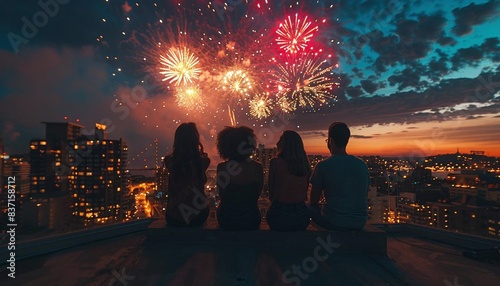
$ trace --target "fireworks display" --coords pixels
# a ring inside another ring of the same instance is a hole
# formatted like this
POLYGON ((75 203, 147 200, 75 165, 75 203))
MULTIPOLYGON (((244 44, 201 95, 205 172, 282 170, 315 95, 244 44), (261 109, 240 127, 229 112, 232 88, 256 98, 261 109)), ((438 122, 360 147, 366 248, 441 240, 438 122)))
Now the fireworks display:
POLYGON ((221 82, 223 90, 233 93, 241 95, 245 97, 249 95, 249 93, 252 89, 252 84, 250 79, 244 71, 240 70, 230 70, 225 73, 223 78, 221 82))
POLYGON ((160 73, 166 77, 162 80, 164 81, 170 80, 169 83, 173 83, 177 86, 181 83, 185 85, 192 82, 195 78, 196 80, 201 71, 197 66, 199 62, 198 58, 194 54, 190 53, 186 46, 181 49, 170 49, 167 53, 166 57, 164 56, 160 56, 160 62, 162 65, 160 73))
MULTIPOLYGON (((329 16, 328 11, 317 12, 319 8, 331 10, 319 2, 296 2, 283 6, 274 2, 235 1, 231 2, 213 1, 205 6, 187 2, 173 3, 167 1, 161 5, 172 5, 162 9, 154 2, 150 8, 143 8, 145 4, 136 3, 124 11, 127 21, 131 21, 131 10, 135 13, 155 11, 148 18, 154 20, 143 25, 143 30, 135 28, 134 33, 120 32, 128 40, 122 42, 130 43, 134 53, 138 51, 137 60, 150 75, 152 71, 160 77, 162 93, 154 96, 163 96, 162 108, 175 101, 180 114, 189 110, 189 115, 202 117, 211 127, 222 123, 236 125, 241 120, 264 121, 273 114, 292 114, 296 112, 314 112, 321 108, 331 106, 335 101, 335 77, 332 72, 336 66, 332 56, 334 51, 327 47, 334 41, 325 36, 329 28, 321 28, 328 21, 323 16, 329 16)), ((101 37, 97 40, 105 42, 105 38, 101 37)))
POLYGON ((199 87, 195 86, 180 86, 176 88, 175 98, 178 106, 191 111, 203 111, 205 105, 203 100, 201 96, 201 91, 199 87))
POLYGON ((250 115, 255 118, 257 119, 261 119, 266 118, 271 114, 272 110, 272 100, 268 98, 269 97, 265 94, 261 95, 256 95, 249 101, 250 115))
POLYGON ((305 108, 313 108, 317 103, 322 104, 332 97, 332 90, 334 86, 334 81, 330 78, 324 75, 331 71, 333 67, 327 65, 327 63, 314 54, 304 54, 294 58, 290 62, 278 63, 276 73, 273 74, 278 91, 277 94, 284 112, 289 112, 295 110, 300 107, 305 108))
POLYGON ((280 24, 279 29, 275 32, 279 35, 276 39, 277 44, 283 49, 287 52, 292 53, 296 53, 303 50, 307 47, 307 43, 311 40, 314 32, 318 30, 318 26, 313 26, 312 22, 308 21, 308 17, 300 18, 298 14, 295 14, 294 21, 289 15, 284 22, 280 24))

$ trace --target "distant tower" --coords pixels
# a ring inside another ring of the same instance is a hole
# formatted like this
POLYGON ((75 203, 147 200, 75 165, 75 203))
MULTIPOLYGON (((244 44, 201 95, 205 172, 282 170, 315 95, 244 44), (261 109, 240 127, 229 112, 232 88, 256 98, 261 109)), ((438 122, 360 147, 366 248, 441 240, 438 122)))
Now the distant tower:
POLYGON ((121 221, 123 220, 123 210, 122 205, 124 197, 127 195, 125 169, 126 170, 127 145, 122 139, 116 140, 104 139, 106 126, 97 124, 94 137, 85 136, 69 142, 72 150, 75 150, 70 153, 70 161, 75 162, 71 167, 70 184, 70 196, 72 200, 71 208, 73 220, 76 224, 86 226, 121 221))
MULTIPOLYGON (((0 140, 0 178, 2 178, 4 170, 3 172, 3 170, 4 158, 3 160, 4 154, 3 155, 4 151, 3 140, 1 137, 0 140)), ((0 190, 3 190, 3 179, 0 179, 0 190)))
MULTIPOLYGON (((265 148, 265 144, 259 144, 251 158, 258 162, 262 163, 264 173, 264 177, 267 178, 268 175, 270 162, 271 158, 275 157, 276 156, 278 151, 276 147, 272 148, 265 148)), ((268 189, 269 189, 267 180, 264 180, 264 183, 263 190, 262 194, 265 195, 268 193, 268 189)))
POLYGON ((45 139, 34 139, 30 140, 30 150, 29 154, 30 162, 30 169, 29 174, 30 180, 29 197, 30 201, 25 204, 25 212, 26 216, 23 216, 23 222, 26 226, 35 228, 62 229, 68 227, 70 220, 70 209, 69 186, 70 165, 73 163, 69 161, 69 155, 72 150, 69 143, 81 136, 81 130, 83 126, 77 124, 66 122, 44 122, 46 130, 45 139))
POLYGON ((46 139, 38 140, 34 139, 30 141, 30 161, 31 165, 30 172, 30 179, 31 181, 30 192, 34 195, 68 193, 68 188, 69 162, 67 162, 70 150, 69 142, 81 136, 81 130, 84 126, 66 122, 59 123, 51 122, 43 122, 46 126, 46 139))

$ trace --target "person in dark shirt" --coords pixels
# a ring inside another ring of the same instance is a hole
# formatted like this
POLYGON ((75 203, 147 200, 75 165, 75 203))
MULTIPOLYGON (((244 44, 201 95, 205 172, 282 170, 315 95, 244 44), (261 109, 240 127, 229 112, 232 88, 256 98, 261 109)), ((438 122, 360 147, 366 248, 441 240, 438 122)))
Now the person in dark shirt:
POLYGON ((300 135, 296 132, 287 130, 282 135, 277 143, 278 152, 276 157, 271 159, 269 173, 269 198, 272 202, 267 215, 267 222, 272 230, 285 231, 305 230, 309 224, 310 220, 309 213, 305 202, 307 199, 307 194, 311 169, 300 135))
POLYGON ((313 221, 321 227, 332 230, 358 230, 363 228, 367 220, 367 196, 370 180, 367 166, 365 162, 359 158, 352 155, 347 154, 346 149, 347 144, 350 137, 350 131, 346 124, 342 122, 334 122, 329 128, 327 141, 327 145, 331 153, 331 156, 317 164, 312 175, 310 182, 312 186, 310 197, 310 210, 313 221), (322 209, 318 203, 323 192, 326 202, 322 209))
POLYGON ((256 148, 256 139, 252 129, 242 126, 240 127, 227 127, 218 134, 217 143, 217 147, 220 157, 226 161, 217 165, 217 186, 220 198, 220 202, 217 212, 217 219, 221 228, 227 230, 254 230, 258 229, 261 221, 261 216, 258 206, 258 199, 262 190, 263 184, 263 169, 261 164, 249 158, 256 148))
POLYGON ((168 196, 165 217, 168 225, 173 226, 199 226, 203 224, 208 217, 209 211, 208 200, 204 192, 204 186, 207 182, 207 178, 205 172, 210 164, 210 160, 207 156, 200 141, 200 137, 195 123, 183 123, 176 129, 174 140, 173 149, 172 153, 166 156, 164 160, 165 166, 169 173, 168 184, 168 196))

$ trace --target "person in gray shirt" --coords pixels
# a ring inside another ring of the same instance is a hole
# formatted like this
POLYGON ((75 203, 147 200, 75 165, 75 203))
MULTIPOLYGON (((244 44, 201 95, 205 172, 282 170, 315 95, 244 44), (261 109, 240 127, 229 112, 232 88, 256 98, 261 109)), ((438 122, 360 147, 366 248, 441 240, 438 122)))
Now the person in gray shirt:
POLYGON ((370 180, 367 166, 365 162, 359 158, 355 156, 347 154, 346 147, 350 137, 350 131, 347 125, 342 122, 335 122, 330 125, 326 142, 331 154, 331 156, 317 164, 310 180, 311 188, 309 209, 312 220, 318 225, 329 230, 359 230, 363 228, 367 220, 367 196, 370 180), (326 202, 324 206, 319 206, 319 200, 323 193, 326 202))

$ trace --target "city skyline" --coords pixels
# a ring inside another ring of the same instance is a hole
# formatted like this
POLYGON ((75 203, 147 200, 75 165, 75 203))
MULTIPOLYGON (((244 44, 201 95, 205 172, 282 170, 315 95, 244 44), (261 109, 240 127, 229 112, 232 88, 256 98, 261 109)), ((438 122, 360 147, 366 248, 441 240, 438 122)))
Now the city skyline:
MULTIPOLYGON (((308 154, 329 154, 324 141, 329 124, 334 121, 345 121, 351 128, 352 137, 347 151, 357 156, 370 155, 405 157, 422 157, 440 154, 480 150, 489 156, 500 156, 499 127, 500 119, 500 41, 496 33, 500 26, 499 1, 456 1, 407 3, 400 1, 383 4, 376 1, 364 1, 353 11, 349 0, 284 5, 288 1, 281 1, 257 8, 258 1, 249 1, 248 5, 232 5, 225 16, 236 26, 245 13, 276 24, 285 16, 296 12, 326 20, 326 24, 318 24, 319 38, 316 43, 332 54, 331 64, 339 64, 333 71, 340 85, 332 91, 338 100, 313 112, 303 109, 291 114, 277 114, 263 120, 252 119, 235 109, 238 124, 253 127, 260 143, 273 148, 283 130, 291 129, 301 133, 308 154)), ((142 151, 157 137, 160 141, 159 151, 166 154, 171 148, 174 131, 180 122, 192 121, 197 123, 204 144, 213 162, 218 160, 214 142, 218 131, 231 124, 226 111, 211 115, 217 111, 211 104, 207 107, 211 113, 189 112, 178 106, 167 84, 155 70, 137 59, 148 53, 145 46, 130 43, 137 37, 151 32, 145 27, 174 18, 175 5, 171 0, 161 3, 106 1, 84 4, 73 1, 63 4, 57 3, 49 7, 32 1, 8 5, 6 16, 0 20, 0 76, 1 132, 7 154, 25 153, 29 147, 29 140, 43 137, 42 121, 72 122, 87 126, 99 122, 107 125, 110 137, 127 139, 132 157, 142 151), (33 18, 40 11, 48 16, 43 24, 33 18)), ((226 50, 239 47, 226 37, 222 44, 226 50)), ((214 14, 205 16, 214 21, 220 16, 215 5, 214 14)), ((225 26, 225 22, 212 21, 210 27, 225 26)), ((184 4, 187 11, 197 5, 184 4)), ((274 34, 274 28, 263 32, 274 34)))

